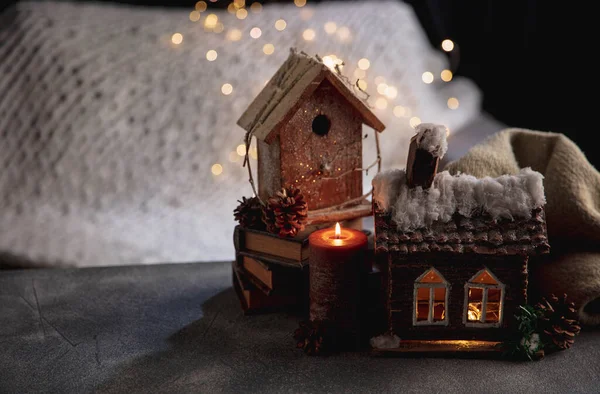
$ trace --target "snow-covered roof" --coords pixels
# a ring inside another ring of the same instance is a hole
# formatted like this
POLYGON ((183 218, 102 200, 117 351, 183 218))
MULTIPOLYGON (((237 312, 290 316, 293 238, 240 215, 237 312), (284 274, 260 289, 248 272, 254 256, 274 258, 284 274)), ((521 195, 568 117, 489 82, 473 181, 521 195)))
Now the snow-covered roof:
POLYGON ((437 222, 450 222, 455 214, 468 218, 480 214, 486 214, 492 219, 530 219, 534 209, 541 208, 546 203, 543 185, 543 176, 530 168, 525 168, 515 175, 504 175, 497 178, 487 177, 480 179, 464 174, 454 176, 446 171, 437 174, 431 187, 425 190, 421 187, 409 188, 406 182, 406 172, 402 170, 391 170, 379 173, 373 180, 374 191, 373 200, 378 209, 390 214, 390 218, 396 223, 399 231, 408 232, 428 227, 437 222))

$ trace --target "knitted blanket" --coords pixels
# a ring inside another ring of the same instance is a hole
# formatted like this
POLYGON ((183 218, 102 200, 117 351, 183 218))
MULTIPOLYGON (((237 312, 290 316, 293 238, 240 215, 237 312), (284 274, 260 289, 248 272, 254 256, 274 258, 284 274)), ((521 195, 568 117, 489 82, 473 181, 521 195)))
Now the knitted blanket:
MULTIPOLYGON (((406 143, 413 134, 411 117, 448 125, 453 132, 479 114, 479 92, 472 82, 458 77, 443 83, 439 73, 451 66, 441 48, 432 48, 410 6, 399 2, 338 2, 314 6, 266 5, 260 10, 249 7, 237 16, 225 10, 192 10, 196 1, 190 1, 190 9, 120 6, 108 3, 20 2, 0 15, 0 263, 27 266, 88 266, 222 260, 234 259, 232 236, 235 224, 232 213, 239 199, 252 193, 236 147, 243 143, 244 131, 235 122, 287 57, 290 47, 326 57, 331 63, 344 61, 343 71, 351 80, 364 79, 376 113, 388 128, 380 137, 384 166, 397 167, 405 162, 406 143), (447 108, 450 96, 459 99, 460 107, 447 108), (429 71, 434 77, 433 83, 423 83, 423 73, 429 71)), ((375 156, 374 139, 367 129, 363 163, 371 163, 375 156)))
POLYGON ((464 156, 445 167, 452 173, 466 173, 479 177, 518 173, 521 168, 530 167, 544 175, 544 186, 547 200, 546 211, 547 226, 551 252, 545 259, 530 262, 530 293, 532 300, 553 293, 559 295, 565 293, 577 304, 581 321, 586 324, 600 325, 600 174, 588 161, 578 146, 565 136, 561 134, 518 129, 507 129, 492 136, 482 143, 474 147, 464 156))

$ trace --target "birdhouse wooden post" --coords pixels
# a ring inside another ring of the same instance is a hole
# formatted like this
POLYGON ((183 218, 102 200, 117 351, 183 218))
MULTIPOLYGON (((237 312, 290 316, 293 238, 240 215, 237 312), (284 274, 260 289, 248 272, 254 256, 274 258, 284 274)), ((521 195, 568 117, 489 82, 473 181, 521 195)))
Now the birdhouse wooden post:
MULTIPOLYGON (((380 132, 386 127, 353 92, 351 87, 325 65, 320 60, 292 50, 289 57, 251 104, 238 121, 239 125, 257 138, 258 152, 258 193, 261 199, 265 200, 283 187, 294 186, 301 190, 309 209, 309 221, 314 222, 315 216, 311 221, 311 213, 362 197, 362 127, 363 123, 380 132)), ((357 213, 354 217, 364 216, 369 213, 368 206, 364 213, 357 213)), ((347 216, 343 219, 351 219, 353 215, 347 216)))

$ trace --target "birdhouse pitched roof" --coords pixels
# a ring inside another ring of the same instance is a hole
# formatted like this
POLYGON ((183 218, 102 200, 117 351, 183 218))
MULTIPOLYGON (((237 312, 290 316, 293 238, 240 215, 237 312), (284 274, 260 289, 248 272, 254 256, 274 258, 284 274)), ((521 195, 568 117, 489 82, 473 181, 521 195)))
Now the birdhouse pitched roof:
POLYGON ((544 209, 545 200, 541 174, 526 168, 515 175, 506 175, 496 178, 488 177, 480 179, 464 174, 453 176, 445 171, 436 175, 430 189, 407 187, 406 174, 402 169, 380 173, 373 181, 375 210, 376 246, 378 251, 406 254, 422 252, 440 252, 506 255, 531 255, 549 252, 544 209))
POLYGON ((350 87, 333 72, 321 61, 291 48, 289 57, 271 79, 238 120, 237 124, 247 131, 251 131, 258 138, 268 142, 272 137, 272 133, 279 129, 279 126, 293 115, 303 99, 308 98, 324 80, 328 80, 347 100, 360 114, 365 124, 380 132, 384 130, 385 126, 373 113, 364 102, 354 94, 350 87))

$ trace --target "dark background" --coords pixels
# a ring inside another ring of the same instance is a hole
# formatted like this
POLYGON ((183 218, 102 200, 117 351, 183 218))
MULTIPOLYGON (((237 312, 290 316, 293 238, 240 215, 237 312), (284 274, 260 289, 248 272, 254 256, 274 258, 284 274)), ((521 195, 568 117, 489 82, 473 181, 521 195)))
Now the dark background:
MULTIPOLYGON (((432 44, 438 47, 444 38, 450 38, 457 44, 454 55, 460 59, 455 74, 470 78, 482 89, 484 96, 483 109, 504 123, 511 126, 564 133, 578 144, 595 167, 600 169, 600 149, 593 144, 597 139, 591 104, 594 100, 592 84, 596 79, 593 60, 597 33, 591 33, 597 23, 589 20, 593 14, 590 9, 576 2, 523 0, 519 1, 501 0, 474 1, 444 0, 406 0, 414 9, 432 44)), ((196 2, 187 0, 163 1, 126 0, 119 2, 146 6, 193 7, 196 2)), ((208 2, 210 7, 226 7, 230 0, 219 0, 215 3, 208 2)), ((292 0, 259 1, 264 4, 272 2, 292 2, 292 0)), ((309 0, 309 4, 320 1, 309 0)), ((450 55, 452 61, 458 60, 450 55)))

